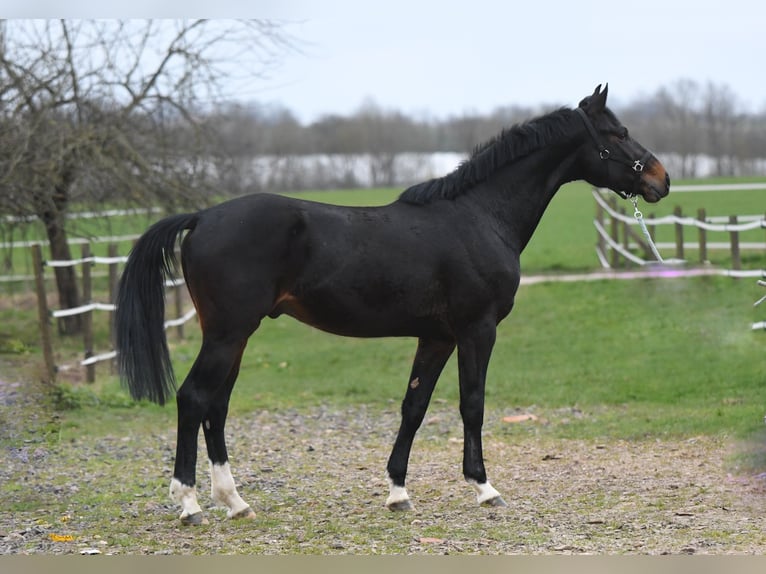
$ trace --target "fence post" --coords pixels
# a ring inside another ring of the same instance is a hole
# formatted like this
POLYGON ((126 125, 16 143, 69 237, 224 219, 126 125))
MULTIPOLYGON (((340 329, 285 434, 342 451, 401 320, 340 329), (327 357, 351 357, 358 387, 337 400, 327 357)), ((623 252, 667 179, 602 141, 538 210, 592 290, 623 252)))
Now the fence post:
MULTIPOLYGON (((675 225, 676 249, 676 258, 683 260, 684 258, 683 231, 683 225, 677 222, 675 225)), ((682 216, 682 211, 680 206, 676 206, 674 209, 674 215, 680 219, 682 216)))
MULTIPOLYGON (((704 264, 707 260, 707 253, 706 230, 701 227, 698 228, 699 233, 699 237, 698 241, 699 247, 699 259, 700 263, 704 264)), ((706 221, 706 210, 703 208, 698 208, 698 215, 697 220, 703 223, 706 221)))
MULTIPOLYGON (((613 217, 610 222, 610 236, 615 243, 619 243, 619 221, 613 217)), ((610 264, 612 268, 616 268, 619 263, 619 252, 615 249, 611 250, 610 264)), ((610 197, 609 204, 613 211, 617 211, 617 201, 615 197, 610 197)))
POLYGON ((46 383, 51 384, 55 383, 56 367, 54 361, 52 346, 50 318, 47 302, 47 296, 45 286, 42 255, 41 249, 39 244, 35 244, 31 246, 38 307, 38 311, 39 323, 45 368, 46 383))
MULTIPOLYGON (((116 295, 118 280, 118 262, 108 264, 109 299, 109 302, 114 304, 116 300, 116 295)), ((108 246, 108 258, 118 258, 118 247, 116 243, 110 243, 108 246)), ((114 325, 113 315, 112 317, 111 315, 109 323, 110 342, 113 346, 115 340, 114 325)), ((110 362, 110 373, 115 375, 116 369, 116 359, 112 359, 110 362)))
MULTIPOLYGON (((626 252, 630 251, 629 250, 630 228, 628 223, 622 220, 622 233, 623 237, 622 244, 626 252)), ((626 212, 625 208, 619 208, 619 214, 626 217, 626 212)), ((623 262, 623 267, 629 267, 629 262, 626 257, 623 262)))
MULTIPOLYGON (((730 233, 732 264, 732 268, 735 270, 741 270, 741 261, 739 239, 739 232, 733 229, 730 233)), ((729 217, 729 223, 736 226, 738 222, 736 214, 729 217)))
MULTIPOLYGON (((91 255, 89 243, 82 244, 82 258, 86 260, 82 264, 82 282, 83 304, 86 305, 92 303, 92 288, 91 273, 92 261, 89 260, 91 255)), ((83 339, 85 351, 84 355, 86 359, 93 356, 93 311, 86 311, 82 325, 83 333, 83 339)), ((95 382, 95 364, 88 364, 86 367, 86 380, 89 384, 95 382)))
MULTIPOLYGON (((108 276, 109 302, 114 303, 116 295, 116 290, 118 279, 118 263, 110 263, 108 266, 108 276)), ((107 248, 108 257, 113 259, 118 257, 118 246, 114 243, 110 243, 107 248)))

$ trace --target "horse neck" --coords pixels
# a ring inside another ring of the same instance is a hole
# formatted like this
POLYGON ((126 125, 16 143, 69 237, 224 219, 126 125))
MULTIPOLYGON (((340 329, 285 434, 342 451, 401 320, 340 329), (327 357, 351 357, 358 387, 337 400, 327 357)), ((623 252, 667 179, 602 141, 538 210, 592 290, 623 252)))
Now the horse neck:
POLYGON ((575 174, 575 153, 578 147, 573 142, 543 148, 500 170, 487 181, 483 194, 484 204, 498 224, 498 232, 504 236, 507 244, 520 254, 529 242, 553 196, 563 184, 580 178, 575 174))

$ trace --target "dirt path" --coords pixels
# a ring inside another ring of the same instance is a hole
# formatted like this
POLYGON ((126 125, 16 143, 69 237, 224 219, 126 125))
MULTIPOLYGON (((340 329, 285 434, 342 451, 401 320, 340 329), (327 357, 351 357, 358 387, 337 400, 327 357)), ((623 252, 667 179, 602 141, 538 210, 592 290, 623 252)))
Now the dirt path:
MULTIPOLYGON (((286 554, 474 554, 600 553, 617 554, 766 553, 766 482, 763 477, 732 477, 723 467, 730 445, 710 438, 664 442, 595 442, 511 437, 495 413, 488 413, 485 449, 492 480, 510 505, 504 509, 480 509, 460 476, 461 430, 458 415, 445 405, 435 405, 413 448, 408 486, 417 509, 410 513, 391 513, 382 508, 387 492, 384 467, 398 419, 394 408, 384 413, 358 408, 343 410, 318 409, 308 412, 261 412, 229 419, 230 456, 241 493, 258 513, 255 521, 229 522, 220 509, 206 508, 210 525, 194 528, 179 526, 176 508, 166 499, 175 439, 170 420, 166 428, 102 437, 85 437, 65 444, 36 441, 32 432, 5 436, 0 454, 0 553, 204 554, 225 553, 286 554)), ((199 466, 200 501, 204 509, 210 503, 206 463, 199 466)), ((4 406, 6 421, 14 413, 4 406)))

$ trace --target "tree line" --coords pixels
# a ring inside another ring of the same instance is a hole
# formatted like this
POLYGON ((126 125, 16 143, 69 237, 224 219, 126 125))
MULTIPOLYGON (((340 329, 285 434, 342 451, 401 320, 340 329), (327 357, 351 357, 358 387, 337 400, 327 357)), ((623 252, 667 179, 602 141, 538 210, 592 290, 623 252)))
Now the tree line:
MULTIPOLYGON (((283 160, 281 169, 276 168, 280 158, 295 158, 315 155, 364 156, 369 165, 372 185, 389 186, 407 184, 396 170, 398 155, 445 152, 465 154, 506 127, 552 110, 557 104, 543 104, 533 107, 511 105, 499 108, 488 114, 463 114, 441 119, 411 117, 368 100, 349 115, 326 115, 311 123, 301 124, 290 110, 283 107, 253 103, 225 103, 205 118, 219 141, 217 161, 228 178, 225 187, 239 192, 330 187, 358 187, 363 183, 347 175, 339 163, 334 179, 324 179, 317 174, 313 181, 304 179, 294 170, 307 167, 305 162, 295 165, 283 160), (273 157, 272 178, 266 182, 247 177, 254 157, 273 157)), ((656 152, 668 156, 675 177, 766 175, 766 110, 759 113, 746 111, 731 88, 725 84, 703 83, 683 79, 614 109, 634 135, 656 152)))

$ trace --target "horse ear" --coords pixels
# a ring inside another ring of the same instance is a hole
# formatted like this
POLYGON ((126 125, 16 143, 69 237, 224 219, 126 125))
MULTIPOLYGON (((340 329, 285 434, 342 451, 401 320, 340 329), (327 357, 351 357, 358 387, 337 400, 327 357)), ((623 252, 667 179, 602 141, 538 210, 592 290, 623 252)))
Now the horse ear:
POLYGON ((608 91, 608 83, 606 83, 603 90, 602 90, 600 95, 603 100, 603 104, 601 105, 605 106, 606 104, 607 97, 608 91))
POLYGON ((608 91, 608 84, 605 84, 603 91, 600 84, 596 86, 596 87, 592 95, 586 97, 580 102, 579 106, 585 110, 595 113, 602 111, 605 108, 608 91))

